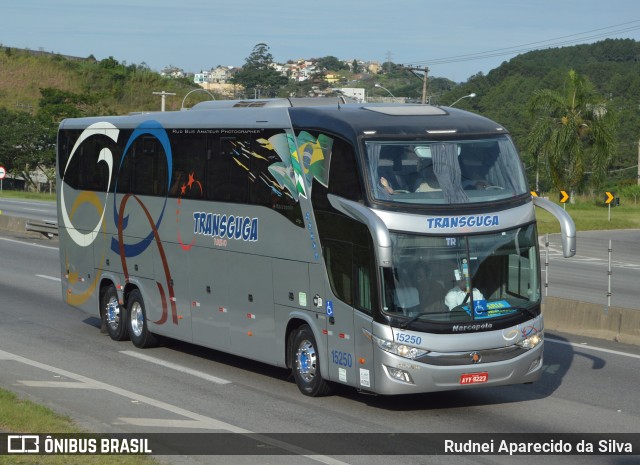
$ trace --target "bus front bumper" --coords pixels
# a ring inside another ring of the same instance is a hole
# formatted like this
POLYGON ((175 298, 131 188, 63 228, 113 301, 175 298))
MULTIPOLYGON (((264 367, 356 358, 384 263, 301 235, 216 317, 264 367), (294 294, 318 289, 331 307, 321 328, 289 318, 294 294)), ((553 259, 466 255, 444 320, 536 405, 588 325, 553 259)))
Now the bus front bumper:
POLYGON ((469 361, 465 364, 460 364, 443 366, 424 363, 409 359, 379 349, 375 352, 377 360, 375 378, 375 391, 382 395, 410 394, 441 391, 455 390, 528 383, 537 381, 542 374, 543 360, 543 350, 544 342, 514 358, 486 363, 473 363, 474 352, 469 352, 469 361))

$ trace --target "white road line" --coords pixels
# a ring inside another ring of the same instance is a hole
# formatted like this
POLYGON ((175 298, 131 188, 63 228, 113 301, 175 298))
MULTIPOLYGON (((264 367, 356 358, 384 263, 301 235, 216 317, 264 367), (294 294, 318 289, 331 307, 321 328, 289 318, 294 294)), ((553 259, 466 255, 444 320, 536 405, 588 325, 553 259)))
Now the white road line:
POLYGON ((576 348, 592 350, 602 352, 634 358, 640 359, 640 355, 633 354, 614 350, 596 347, 591 346, 584 344, 562 341, 545 337, 545 341, 559 344, 568 345, 576 348))
POLYGON ((98 387, 94 385, 83 383, 64 381, 48 381, 26 380, 17 380, 18 384, 31 387, 52 387, 57 388, 80 389, 98 389, 98 387))
POLYGON ((168 427, 173 428, 196 429, 208 429, 208 425, 199 421, 189 420, 181 420, 161 418, 135 418, 119 417, 118 419, 126 423, 134 426, 149 427, 156 427, 163 428, 168 427))
POLYGON ((207 424, 209 429, 224 430, 234 433, 251 434, 263 439, 266 443, 276 446, 327 465, 349 465, 346 463, 328 456, 305 454, 306 450, 290 444, 263 436, 259 433, 253 432, 213 418, 198 414, 171 404, 155 399, 115 386, 92 379, 87 377, 14 354, 0 350, 0 360, 9 360, 17 362, 84 383, 95 389, 102 389, 116 395, 147 404, 154 407, 203 423, 207 424))
POLYGON ((152 363, 171 369, 210 381, 217 384, 222 384, 222 385, 231 383, 231 381, 220 378, 195 370, 156 358, 133 351, 120 351, 120 353, 152 363))
POLYGON ((46 275, 36 274, 36 276, 41 278, 55 281, 60 282, 61 282, 61 278, 57 277, 50 276, 46 275))
POLYGON ((243 429, 227 423, 202 415, 181 408, 122 388, 105 383, 65 370, 45 364, 14 354, 0 350, 0 359, 17 361, 21 363, 69 378, 88 385, 94 388, 102 389, 116 395, 141 402, 181 416, 202 422, 207 423, 211 429, 221 429, 236 433, 250 433, 251 431, 243 429))
POLYGON ((13 243, 35 247, 40 248, 48 249, 58 251, 59 249, 58 247, 54 247, 41 245, 22 241, 10 239, 8 238, 0 237, 0 241, 1 240, 13 243))

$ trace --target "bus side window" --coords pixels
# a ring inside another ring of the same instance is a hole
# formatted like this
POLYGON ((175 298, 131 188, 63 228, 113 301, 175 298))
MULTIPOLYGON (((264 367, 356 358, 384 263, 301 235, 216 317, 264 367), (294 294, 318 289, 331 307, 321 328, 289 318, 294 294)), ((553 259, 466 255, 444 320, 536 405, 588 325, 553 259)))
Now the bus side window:
POLYGON ((352 146, 348 143, 337 138, 333 142, 331 161, 329 180, 329 192, 347 199, 355 201, 362 201, 364 197, 362 186, 360 182, 355 154, 352 146))
POLYGON ((324 245, 324 252, 327 265, 330 284, 335 295, 341 300, 349 305, 353 305, 352 292, 352 259, 353 247, 351 243, 327 240, 324 245))
POLYGON ((250 141, 231 137, 223 137, 213 142, 214 150, 207 164, 206 179, 206 196, 208 200, 242 203, 246 203, 248 199, 248 172, 246 167, 249 162, 242 150, 250 146, 250 141))
POLYGON ((207 149, 207 137, 203 134, 177 134, 172 136, 173 164, 172 168, 173 170, 169 195, 173 197, 190 198, 200 199, 204 197, 205 179, 205 166, 207 159, 209 153, 207 149))
POLYGON ((135 194, 144 195, 165 196, 167 191, 167 164, 164 150, 155 137, 144 137, 134 143, 134 166, 133 191, 135 194))
MULTIPOLYGON (((107 187, 109 180, 109 171, 105 162, 98 163, 99 156, 102 149, 105 148, 105 138, 100 139, 94 136, 86 140, 77 148, 65 177, 65 183, 74 188, 82 190, 87 190, 99 192, 106 192, 107 187)), ((75 141, 68 139, 62 150, 71 151, 75 141)), ((65 164, 59 168, 64 169, 70 153, 65 153, 66 157, 61 156, 61 160, 60 165, 65 164)), ((108 147, 113 151, 113 146, 108 147)))
POLYGON ((371 315, 373 308, 373 304, 372 300, 374 296, 372 285, 372 276, 374 276, 374 270, 372 266, 372 250, 355 244, 353 247, 353 258, 355 294, 355 307, 371 315))
POLYGON ((294 224, 300 227, 304 227, 304 222, 300 204, 297 197, 297 193, 291 193, 283 183, 283 179, 275 177, 269 168, 291 169, 290 164, 285 166, 282 160, 273 147, 264 144, 264 140, 285 136, 284 130, 277 129, 275 130, 265 130, 254 137, 253 144, 251 148, 253 155, 250 160, 249 191, 249 202, 253 205, 263 206, 269 208, 285 217, 294 224))
POLYGON ((358 169, 354 151, 352 145, 336 137, 333 141, 331 159, 331 163, 329 169, 328 188, 321 184, 314 177, 311 195, 313 204, 315 210, 332 211, 333 209, 328 200, 327 194, 330 193, 353 201, 362 202, 364 198, 362 185, 358 176, 358 169))
POLYGON ((369 248, 347 242, 328 240, 324 244, 324 254, 327 265, 330 284, 335 295, 344 302, 358 309, 370 314, 372 312, 374 295, 372 277, 374 273, 372 265, 372 252, 369 248))

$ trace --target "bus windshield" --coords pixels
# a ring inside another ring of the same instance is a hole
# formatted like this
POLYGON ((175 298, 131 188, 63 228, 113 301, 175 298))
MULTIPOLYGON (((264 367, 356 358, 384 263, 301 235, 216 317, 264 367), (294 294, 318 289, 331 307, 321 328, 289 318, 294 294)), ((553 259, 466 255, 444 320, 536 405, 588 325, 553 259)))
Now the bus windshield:
POLYGON ((411 321, 417 319, 435 322, 484 320, 524 312, 530 317, 538 311, 540 300, 539 262, 536 244, 536 232, 534 224, 507 231, 483 235, 440 237, 392 233, 392 267, 382 269, 383 289, 383 312, 395 317, 405 316, 411 321))
POLYGON ((373 188, 373 199, 403 203, 430 204, 461 204, 499 200, 517 196, 528 192, 519 156, 509 137, 507 135, 482 139, 445 141, 433 141, 369 140, 365 141, 367 164, 373 188))

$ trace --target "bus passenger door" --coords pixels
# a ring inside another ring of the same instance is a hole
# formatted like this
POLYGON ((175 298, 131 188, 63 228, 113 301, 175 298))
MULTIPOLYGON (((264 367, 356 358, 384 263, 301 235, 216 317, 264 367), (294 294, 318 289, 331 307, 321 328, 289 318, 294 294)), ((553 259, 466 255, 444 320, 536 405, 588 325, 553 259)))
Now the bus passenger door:
POLYGON ((353 316, 354 324, 354 360, 356 364, 357 387, 366 390, 374 390, 374 358, 373 343, 365 334, 363 330, 371 333, 373 325, 373 309, 375 298, 375 273, 374 256, 371 247, 353 244, 354 304, 353 316))
POLYGON ((353 386, 357 386, 356 373, 356 363, 354 349, 355 336, 354 332, 353 301, 354 296, 352 259, 353 251, 353 245, 345 241, 326 240, 324 246, 324 255, 328 270, 328 276, 332 293, 328 293, 326 305, 327 327, 327 341, 329 369, 329 379, 353 386))
POLYGON ((375 387, 374 382, 374 354, 372 341, 364 334, 363 329, 372 334, 372 317, 355 309, 354 314, 354 329, 355 359, 357 362, 356 366, 357 386, 364 390, 371 390, 375 387))

